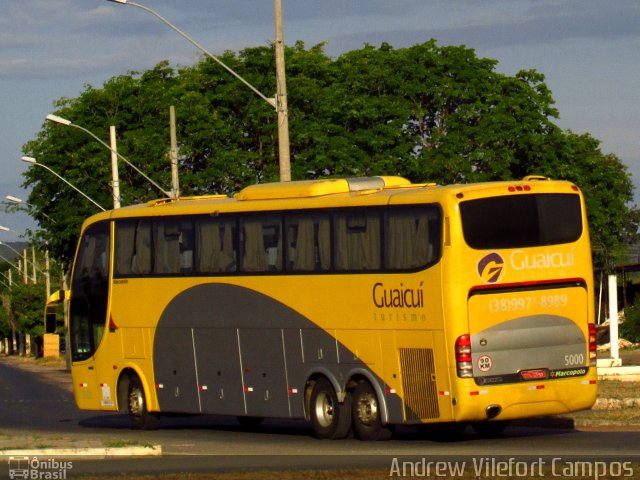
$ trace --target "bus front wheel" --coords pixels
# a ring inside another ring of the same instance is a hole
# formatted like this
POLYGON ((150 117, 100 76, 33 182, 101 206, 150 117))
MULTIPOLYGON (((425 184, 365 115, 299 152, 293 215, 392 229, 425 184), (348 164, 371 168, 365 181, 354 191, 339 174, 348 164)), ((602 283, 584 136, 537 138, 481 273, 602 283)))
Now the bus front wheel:
POLYGON ((152 430, 157 428, 159 418, 157 414, 149 412, 147 408, 147 402, 142 383, 137 375, 133 375, 130 380, 128 391, 128 412, 134 429, 145 430, 152 430))
POLYGON ((351 430, 351 397, 349 393, 346 394, 344 402, 340 404, 335 390, 330 382, 325 378, 320 378, 315 383, 312 389, 310 401, 310 416, 314 431, 316 437, 322 439, 341 439, 347 437, 351 430))
POLYGON ((370 383, 365 380, 361 380, 357 385, 353 393, 353 414, 352 412, 355 434, 359 439, 372 441, 385 440, 391 437, 392 432, 389 427, 382 424, 380 405, 375 392, 370 383))

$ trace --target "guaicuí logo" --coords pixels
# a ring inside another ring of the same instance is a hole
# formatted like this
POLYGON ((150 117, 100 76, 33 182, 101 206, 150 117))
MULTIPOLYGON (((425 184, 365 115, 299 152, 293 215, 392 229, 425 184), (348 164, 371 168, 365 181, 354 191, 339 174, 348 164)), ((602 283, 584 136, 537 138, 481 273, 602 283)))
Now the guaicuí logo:
POLYGON ((477 270, 480 277, 484 282, 491 284, 498 282, 503 276, 505 272, 505 262, 501 255, 495 252, 493 252, 480 259, 477 265, 477 270))

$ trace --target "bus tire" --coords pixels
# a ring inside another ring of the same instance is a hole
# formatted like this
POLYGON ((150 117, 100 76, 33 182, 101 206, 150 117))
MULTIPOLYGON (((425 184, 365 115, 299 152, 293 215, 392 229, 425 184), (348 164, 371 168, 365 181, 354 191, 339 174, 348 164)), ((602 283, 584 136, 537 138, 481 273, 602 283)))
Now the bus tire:
POLYGON ((156 414, 148 411, 147 406, 147 402, 142 383, 137 375, 133 375, 130 379, 128 388, 127 403, 128 411, 133 429, 142 430, 153 430, 157 428, 160 417, 156 414))
POLYGON ((310 417, 316 437, 320 439, 341 439, 347 437, 351 431, 351 397, 349 393, 346 394, 344 402, 340 404, 335 390, 330 382, 325 378, 319 378, 313 386, 310 399, 310 417))
POLYGON ((380 405, 376 394, 373 388, 369 382, 365 380, 361 380, 357 385, 353 393, 353 412, 352 412, 354 432, 359 439, 367 441, 375 441, 386 440, 390 438, 392 434, 391 428, 382 424, 380 405))
POLYGON ((508 425, 508 421, 482 421, 478 422, 474 422, 472 425, 473 429, 481 436, 487 438, 494 438, 500 436, 508 425))

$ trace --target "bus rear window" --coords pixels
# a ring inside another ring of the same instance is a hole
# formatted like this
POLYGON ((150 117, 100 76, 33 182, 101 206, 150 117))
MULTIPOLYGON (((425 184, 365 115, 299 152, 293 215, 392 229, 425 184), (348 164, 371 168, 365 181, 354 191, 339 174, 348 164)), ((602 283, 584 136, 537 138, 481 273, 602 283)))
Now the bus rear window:
POLYGON ((467 244, 474 249, 492 249, 530 247, 567 243, 576 241, 582 235, 582 222, 580 196, 573 194, 532 194, 494 197, 462 202, 460 206, 464 237, 467 244))

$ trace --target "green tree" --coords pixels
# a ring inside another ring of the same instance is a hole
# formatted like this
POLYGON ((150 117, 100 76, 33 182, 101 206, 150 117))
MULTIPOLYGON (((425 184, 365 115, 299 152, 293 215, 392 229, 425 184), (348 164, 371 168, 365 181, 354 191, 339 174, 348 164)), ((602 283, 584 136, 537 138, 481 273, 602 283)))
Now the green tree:
POLYGON ((17 330, 35 337, 41 337, 44 333, 44 311, 43 307, 45 300, 45 290, 43 284, 25 284, 17 282, 12 285, 11 292, 11 306, 17 325, 17 330))
MULTIPOLYGON (((562 131, 554 122, 558 114, 542 73, 526 69, 511 77, 495 71, 497 61, 477 57, 474 50, 461 46, 438 46, 434 40, 400 50, 384 43, 378 48, 368 45, 333 59, 325 55, 322 44, 307 49, 301 41, 286 50, 292 166, 293 178, 300 179, 328 176, 401 175, 418 182, 432 181, 443 183, 514 179, 533 173, 572 180, 584 190, 587 201, 592 239, 600 264, 611 265, 619 247, 635 239, 639 219, 637 210, 631 206, 633 191, 628 171, 615 155, 601 153, 597 139, 562 131)), ((248 184, 277 180, 277 129, 274 109, 209 59, 203 59, 194 65, 175 70, 164 62, 145 72, 132 72, 111 78, 99 89, 87 85, 78 98, 63 98, 56 103, 57 113, 106 139, 109 125, 117 127, 119 151, 169 190, 168 133, 168 107, 175 104, 177 111, 181 194, 231 193, 248 184)), ((105 207, 111 205, 109 152, 80 130, 46 123, 36 139, 24 146, 25 151, 58 172, 105 207)), ((55 256, 68 264, 72 258, 82 219, 96 211, 95 207, 43 169, 34 167, 25 172, 25 186, 33 189, 28 202, 36 206, 35 215, 55 256)), ((222 60, 268 96, 275 90, 275 68, 272 47, 260 47, 222 54, 222 60)), ((121 165, 121 191, 124 205, 159 197, 159 193, 137 173, 121 165)))

